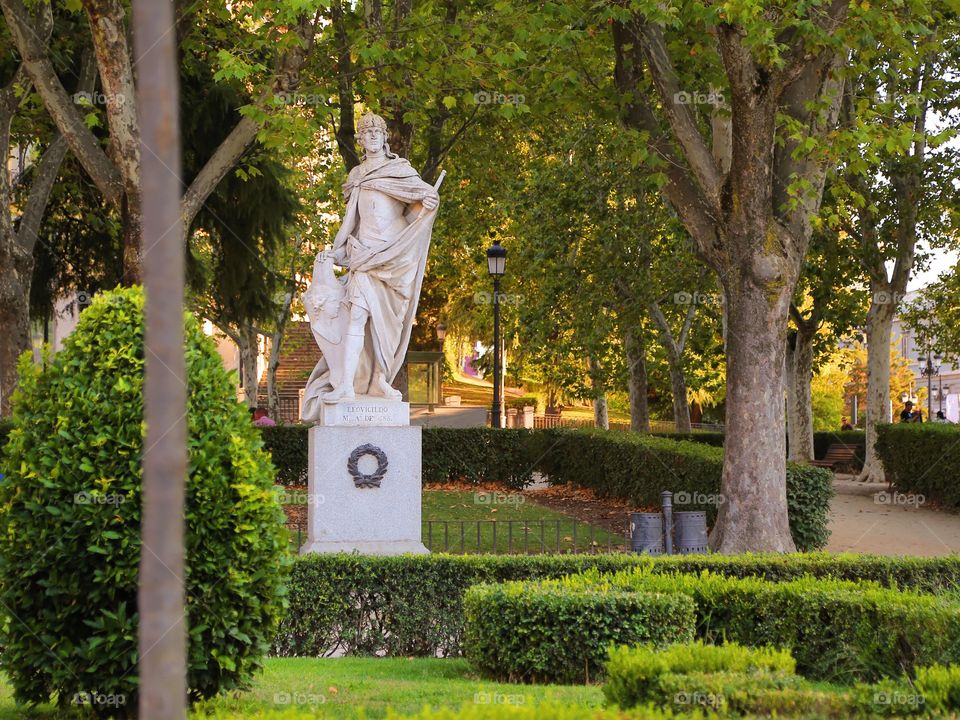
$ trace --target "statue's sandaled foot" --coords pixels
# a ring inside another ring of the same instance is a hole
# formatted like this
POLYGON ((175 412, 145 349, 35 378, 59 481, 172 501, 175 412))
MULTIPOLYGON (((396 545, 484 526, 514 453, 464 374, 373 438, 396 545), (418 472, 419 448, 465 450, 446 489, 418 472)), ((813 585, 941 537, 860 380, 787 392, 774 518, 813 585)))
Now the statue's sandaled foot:
POLYGON ((371 389, 372 393, 383 397, 390 400, 402 400, 402 393, 391 386, 382 374, 376 373, 371 389))
POLYGON ((322 397, 323 402, 330 404, 342 401, 348 401, 355 400, 356 396, 352 385, 342 384, 322 397))

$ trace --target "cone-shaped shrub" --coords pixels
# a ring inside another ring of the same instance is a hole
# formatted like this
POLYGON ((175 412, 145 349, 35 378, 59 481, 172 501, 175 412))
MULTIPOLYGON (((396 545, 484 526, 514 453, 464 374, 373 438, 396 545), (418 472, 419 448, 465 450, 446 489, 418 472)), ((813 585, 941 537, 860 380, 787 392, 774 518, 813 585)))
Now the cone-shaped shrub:
MULTIPOLYGON (((0 666, 12 683, 18 701, 110 704, 96 709, 111 715, 137 712, 137 589, 141 542, 143 422, 142 380, 144 361, 142 289, 134 288, 105 293, 87 309, 61 351, 37 367, 24 356, 0 485, 0 610, 4 615, 0 666)), ((286 542, 280 509, 272 491, 273 469, 244 407, 236 402, 234 386, 214 346, 191 315, 186 316, 186 351, 188 380, 189 466, 186 513, 188 684, 194 700, 243 685, 257 668, 273 637, 284 599, 282 581, 286 542)))

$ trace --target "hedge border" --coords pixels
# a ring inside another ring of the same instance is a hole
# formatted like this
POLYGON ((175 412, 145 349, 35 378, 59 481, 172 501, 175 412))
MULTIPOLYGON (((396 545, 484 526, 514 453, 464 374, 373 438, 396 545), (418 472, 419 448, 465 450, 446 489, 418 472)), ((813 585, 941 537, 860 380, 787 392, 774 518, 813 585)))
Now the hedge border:
POLYGON ((593 591, 571 592, 539 587, 533 582, 472 586, 464 596, 465 653, 472 666, 486 678, 514 682, 557 683, 591 683, 602 675, 609 645, 643 643, 661 647, 692 640, 696 623, 696 609, 692 598, 679 594, 593 591))
POLYGON ((876 450, 884 467, 886 478, 897 491, 907 494, 922 495, 925 502, 932 502, 951 510, 960 509, 960 484, 956 481, 960 475, 960 426, 932 423, 918 424, 890 424, 878 426, 876 450))
POLYGON ((867 579, 889 587, 906 587, 933 593, 953 593, 960 584, 960 557, 904 558, 815 553, 806 555, 678 556, 656 558, 634 555, 489 555, 459 556, 439 554, 391 557, 313 554, 295 558, 289 582, 289 609, 282 621, 273 648, 273 654, 283 656, 320 656, 340 652, 356 655, 385 654, 395 656, 454 656, 462 654, 464 621, 463 598, 468 588, 474 584, 564 577, 594 568, 605 574, 636 567, 651 567, 657 572, 698 572, 708 570, 731 577, 760 577, 778 581, 795 579, 804 575, 852 580, 867 579))

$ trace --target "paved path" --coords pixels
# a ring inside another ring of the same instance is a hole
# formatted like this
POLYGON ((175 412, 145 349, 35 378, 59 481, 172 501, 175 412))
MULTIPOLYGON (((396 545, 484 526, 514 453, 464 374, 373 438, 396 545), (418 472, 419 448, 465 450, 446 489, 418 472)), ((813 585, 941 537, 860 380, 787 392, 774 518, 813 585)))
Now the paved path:
POLYGON ((858 483, 849 476, 838 475, 834 485, 837 493, 832 504, 830 526, 832 532, 827 550, 834 552, 846 551, 887 555, 916 555, 920 556, 941 555, 960 551, 960 515, 929 509, 919 502, 919 498, 886 492, 886 485, 858 483))

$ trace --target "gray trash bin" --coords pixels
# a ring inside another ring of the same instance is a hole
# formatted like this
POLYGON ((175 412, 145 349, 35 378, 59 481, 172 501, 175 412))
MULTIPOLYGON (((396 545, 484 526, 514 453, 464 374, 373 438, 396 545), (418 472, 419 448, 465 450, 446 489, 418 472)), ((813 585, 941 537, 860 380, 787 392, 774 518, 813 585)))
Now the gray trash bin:
POLYGON ((660 512, 639 512, 631 514, 630 530, 631 538, 631 551, 653 555, 663 555, 663 518, 660 512))
POLYGON ((675 545, 678 554, 695 554, 708 552, 708 541, 706 521, 706 511, 678 511, 674 513, 675 545))

